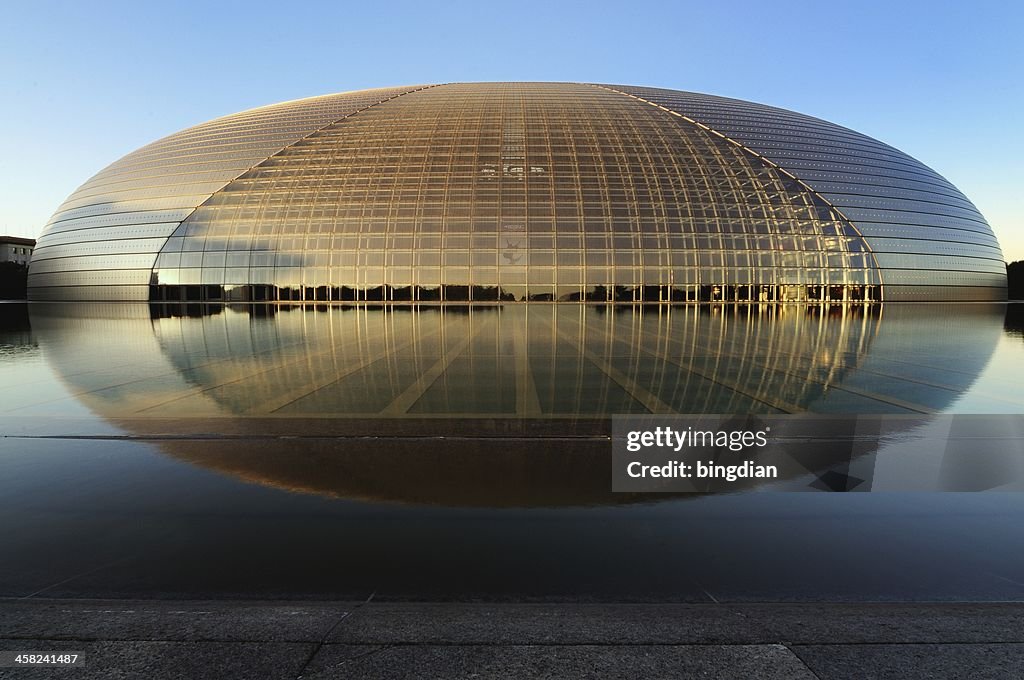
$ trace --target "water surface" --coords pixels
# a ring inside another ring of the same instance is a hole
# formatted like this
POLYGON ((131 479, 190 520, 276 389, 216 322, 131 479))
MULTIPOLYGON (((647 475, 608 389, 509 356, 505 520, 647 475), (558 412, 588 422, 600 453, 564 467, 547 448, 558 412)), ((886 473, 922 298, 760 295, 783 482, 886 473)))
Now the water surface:
POLYGON ((609 417, 619 413, 1024 413, 1024 327, 1015 306, 986 305, 592 307, 576 305, 417 308, 94 305, 64 305, 0 306, 0 518, 0 594, 8 596, 356 597, 609 599, 662 601, 829 599, 1021 599, 1024 594, 1024 497, 1019 494, 804 494, 763 492, 677 497, 610 493, 609 417))

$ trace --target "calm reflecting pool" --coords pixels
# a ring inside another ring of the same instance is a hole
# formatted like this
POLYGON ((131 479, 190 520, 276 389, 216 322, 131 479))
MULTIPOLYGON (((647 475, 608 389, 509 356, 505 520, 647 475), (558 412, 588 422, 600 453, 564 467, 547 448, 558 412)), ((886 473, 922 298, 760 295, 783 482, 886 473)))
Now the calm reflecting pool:
MULTIPOLYGON (((31 329, 14 336, 45 358, 34 374, 10 383, 0 404, 7 413, 69 415, 84 405, 104 418, 197 416, 376 418, 602 418, 621 413, 788 413, 806 411, 832 413, 928 413, 955 410, 994 356, 1004 332, 1004 305, 920 306, 753 306, 615 307, 567 305, 480 307, 303 308, 116 305, 38 305, 29 310, 31 329), (55 394, 50 371, 69 395, 55 394)), ((999 410, 1019 410, 1022 405, 1008 374, 1005 390, 986 386, 982 394, 999 410)))
POLYGON ((628 413, 1014 414, 1024 412, 1024 324, 1015 305, 653 306, 520 305, 459 307, 331 307, 0 304, 0 540, 0 595, 156 595, 362 597, 530 597, 679 600, 726 599, 1021 599, 1024 595, 1024 494, 810 494, 750 492, 709 496, 611 493, 609 418, 628 413))

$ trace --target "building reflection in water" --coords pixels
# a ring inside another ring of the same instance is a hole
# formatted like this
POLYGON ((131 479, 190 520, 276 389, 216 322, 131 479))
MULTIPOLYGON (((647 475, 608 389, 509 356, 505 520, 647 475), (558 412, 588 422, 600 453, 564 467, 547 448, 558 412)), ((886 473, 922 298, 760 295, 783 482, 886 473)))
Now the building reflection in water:
POLYGON ((1003 329, 1004 306, 806 305, 642 306, 521 305, 458 307, 319 307, 156 305, 61 306, 48 304, 31 306, 32 329, 49 362, 84 405, 131 433, 143 436, 213 432, 216 438, 183 437, 161 441, 161 449, 174 456, 251 480, 286 488, 343 497, 463 505, 536 505, 623 502, 637 498, 610 492, 610 415, 625 413, 935 413, 947 410, 983 370, 1003 329))

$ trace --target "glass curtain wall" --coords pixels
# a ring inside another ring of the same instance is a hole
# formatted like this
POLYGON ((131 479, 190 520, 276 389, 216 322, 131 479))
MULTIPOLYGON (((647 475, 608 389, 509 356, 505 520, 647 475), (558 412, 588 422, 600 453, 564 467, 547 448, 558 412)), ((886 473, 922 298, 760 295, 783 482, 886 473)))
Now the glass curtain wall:
POLYGON ((615 92, 589 85, 498 83, 444 85, 385 101, 328 126, 281 150, 216 192, 181 223, 159 253, 151 279, 151 299, 163 301, 389 301, 393 302, 877 300, 880 281, 872 254, 857 230, 817 194, 741 146, 668 112, 615 92))

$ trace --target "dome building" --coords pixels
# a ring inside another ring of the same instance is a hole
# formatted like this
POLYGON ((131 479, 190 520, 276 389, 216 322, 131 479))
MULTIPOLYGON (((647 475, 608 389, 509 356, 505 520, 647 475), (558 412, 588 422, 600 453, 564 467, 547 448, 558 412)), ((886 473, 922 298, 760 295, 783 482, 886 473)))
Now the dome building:
POLYGON ((1003 255, 989 225, 970 201, 938 173, 892 147, 832 123, 777 108, 722 97, 641 87, 556 83, 469 83, 377 89, 310 98, 246 111, 186 129, 133 152, 92 177, 59 207, 38 241, 29 272, 30 300, 412 302, 973 301, 1006 299, 1003 255))

